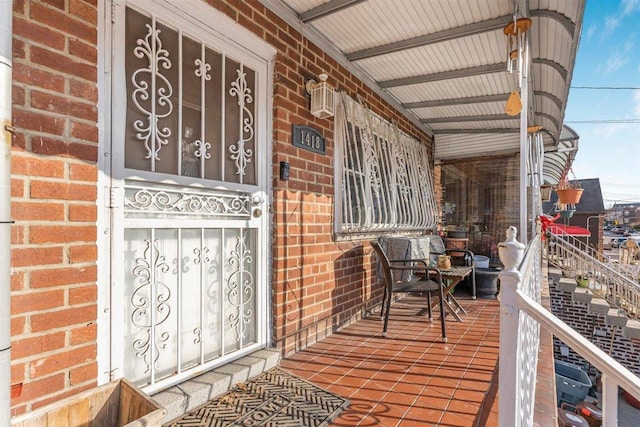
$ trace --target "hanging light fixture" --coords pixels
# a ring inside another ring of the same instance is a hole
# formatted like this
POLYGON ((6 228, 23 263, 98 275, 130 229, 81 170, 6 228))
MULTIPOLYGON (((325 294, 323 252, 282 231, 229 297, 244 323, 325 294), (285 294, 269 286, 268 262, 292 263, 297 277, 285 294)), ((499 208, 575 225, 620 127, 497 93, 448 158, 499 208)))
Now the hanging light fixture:
POLYGON ((319 82, 313 79, 310 79, 305 82, 305 89, 308 95, 309 94, 311 99, 310 104, 310 113, 319 118, 328 118, 334 116, 334 90, 326 81, 328 77, 324 72, 318 76, 319 82))

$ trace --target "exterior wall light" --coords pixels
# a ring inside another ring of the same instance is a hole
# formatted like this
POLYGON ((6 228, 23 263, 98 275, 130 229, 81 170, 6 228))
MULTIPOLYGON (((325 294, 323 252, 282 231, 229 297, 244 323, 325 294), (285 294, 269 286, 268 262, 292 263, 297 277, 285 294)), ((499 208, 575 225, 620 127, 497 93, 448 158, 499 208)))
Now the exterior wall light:
POLYGON ((315 116, 322 119, 332 117, 334 114, 334 100, 335 90, 326 82, 328 75, 323 73, 318 76, 319 82, 313 79, 310 79, 305 82, 305 90, 310 96, 310 112, 315 116))

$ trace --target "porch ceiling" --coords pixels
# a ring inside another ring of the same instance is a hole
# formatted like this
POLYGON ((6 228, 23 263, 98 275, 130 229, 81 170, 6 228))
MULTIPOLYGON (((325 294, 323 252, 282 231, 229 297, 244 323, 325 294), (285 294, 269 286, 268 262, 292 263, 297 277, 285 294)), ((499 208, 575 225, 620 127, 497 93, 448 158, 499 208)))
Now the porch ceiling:
MULTIPOLYGON (((506 39, 503 33, 504 26, 514 19, 514 0, 460 0, 455 2, 412 0, 260 0, 269 8, 301 32, 366 83, 434 138, 436 158, 441 160, 519 151, 519 116, 509 116, 504 113, 504 106, 511 90, 517 89, 517 76, 506 72, 506 39)), ((532 66, 529 78, 529 123, 542 125, 545 150, 552 153, 566 148, 562 143, 563 121, 582 23, 585 1, 519 0, 519 15, 531 17, 533 23, 530 32, 532 66)), ((555 183, 554 177, 563 172, 565 164, 558 171, 555 163, 549 166, 548 182, 555 183)), ((555 160, 571 161, 572 155, 550 156, 555 160)))

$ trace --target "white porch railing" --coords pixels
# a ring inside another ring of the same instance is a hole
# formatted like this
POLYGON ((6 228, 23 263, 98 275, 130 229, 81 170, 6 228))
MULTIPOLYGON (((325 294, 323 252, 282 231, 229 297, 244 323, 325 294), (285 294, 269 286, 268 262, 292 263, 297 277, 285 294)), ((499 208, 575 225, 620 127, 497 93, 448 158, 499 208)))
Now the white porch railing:
POLYGON ((519 427, 532 426, 535 401, 535 385, 540 326, 549 331, 586 360, 602 374, 602 395, 603 427, 617 426, 618 387, 622 387, 636 398, 640 398, 640 379, 623 366, 548 311, 540 305, 541 288, 543 280, 541 263, 542 253, 541 236, 537 235, 525 250, 524 246, 515 239, 516 227, 510 227, 506 241, 499 244, 499 256, 506 269, 500 274, 501 328, 500 334, 499 381, 499 427, 519 427))
MULTIPOLYGON (((627 277, 630 280, 636 283, 640 283, 640 265, 632 265, 615 262, 609 257, 595 250, 578 239, 568 234, 555 234, 547 231, 547 235, 550 236, 549 242, 557 242, 562 245, 567 245, 578 250, 583 254, 587 254, 589 257, 599 261, 611 269, 616 271, 619 275, 627 277)), ((551 260, 556 259, 553 246, 548 248, 549 252, 548 258, 551 260)), ((562 255, 561 251, 558 255, 562 255)))
POLYGON ((548 233, 546 249, 547 258, 550 263, 565 271, 588 280, 588 288, 595 294, 603 298, 613 307, 623 310, 627 316, 640 318, 640 283, 629 272, 615 267, 621 267, 616 264, 608 262, 603 258, 598 259, 591 253, 587 251, 585 246, 578 246, 582 243, 574 239, 570 241, 570 236, 560 236, 548 233))

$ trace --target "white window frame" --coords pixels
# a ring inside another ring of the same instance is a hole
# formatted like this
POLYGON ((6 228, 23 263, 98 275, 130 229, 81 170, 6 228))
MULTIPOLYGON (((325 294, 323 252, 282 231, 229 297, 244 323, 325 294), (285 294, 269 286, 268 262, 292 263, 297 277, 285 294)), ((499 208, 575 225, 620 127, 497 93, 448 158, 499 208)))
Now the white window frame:
POLYGON ((438 214, 434 191, 429 150, 425 143, 419 141, 402 132, 393 124, 377 115, 342 92, 337 98, 335 121, 335 209, 334 232, 337 240, 351 239, 357 237, 368 237, 391 232, 423 232, 436 227, 438 214))

